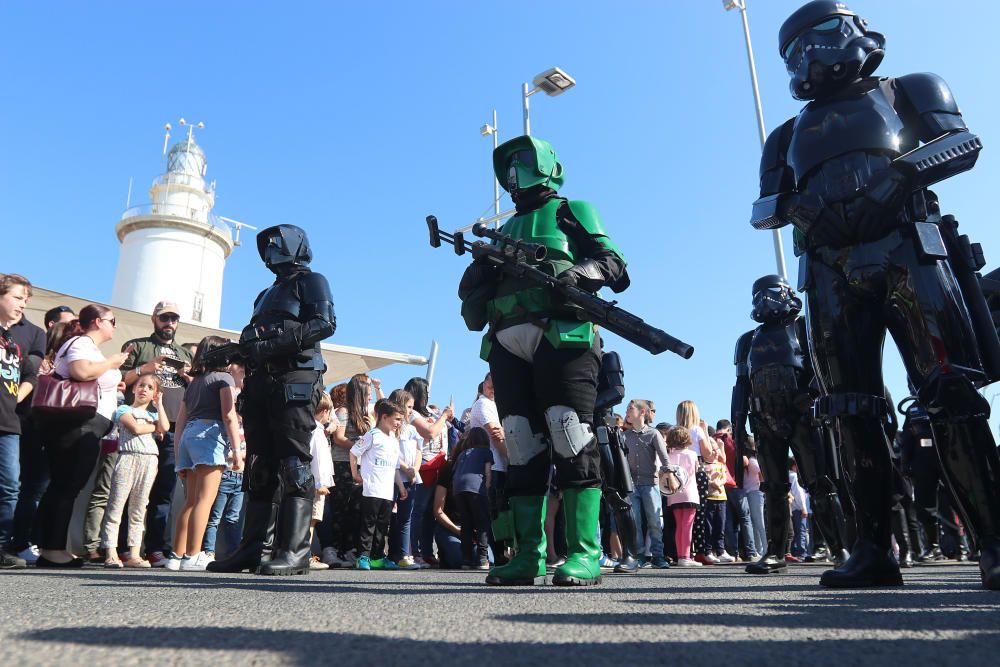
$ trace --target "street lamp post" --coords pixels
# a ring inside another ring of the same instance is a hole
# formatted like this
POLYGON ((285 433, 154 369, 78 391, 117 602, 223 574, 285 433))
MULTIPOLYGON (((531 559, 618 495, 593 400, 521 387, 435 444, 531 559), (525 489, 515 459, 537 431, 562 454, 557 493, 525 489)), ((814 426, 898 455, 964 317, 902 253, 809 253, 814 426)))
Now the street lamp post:
MULTIPOLYGON (((493 149, 496 150, 498 146, 498 132, 497 113, 495 108, 492 113, 492 124, 485 124, 480 128, 481 136, 488 136, 492 135, 493 139, 493 149)), ((494 185, 494 215, 499 218, 500 212, 500 186, 494 172, 493 187, 494 185)))
POLYGON ((529 96, 541 91, 550 96, 556 96, 561 94, 576 85, 576 81, 570 76, 558 67, 554 67, 535 76, 532 83, 534 87, 530 88, 528 83, 522 84, 522 93, 523 129, 525 137, 530 135, 529 96))
MULTIPOLYGON (((748 60, 758 126, 760 143, 762 150, 766 141, 766 132, 761 103, 756 70, 753 54, 750 33, 746 9, 746 0, 722 0, 725 11, 739 9, 742 19, 748 60)), ((785 263, 782 239, 779 229, 773 229, 773 244, 778 273, 783 277, 788 277, 785 263)))

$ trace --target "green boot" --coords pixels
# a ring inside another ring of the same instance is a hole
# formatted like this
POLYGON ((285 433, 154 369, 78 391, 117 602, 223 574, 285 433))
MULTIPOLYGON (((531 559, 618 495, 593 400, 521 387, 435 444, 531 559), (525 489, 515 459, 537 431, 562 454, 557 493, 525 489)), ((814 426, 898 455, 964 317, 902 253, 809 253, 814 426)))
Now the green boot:
POLYGON ((546 573, 545 561, 546 557, 546 541, 544 529, 546 502, 546 496, 516 496, 509 499, 517 546, 517 552, 508 564, 491 568, 486 580, 486 584, 502 586, 528 586, 538 584, 544 584, 546 573))
POLYGON ((565 563, 556 568, 552 581, 554 585, 571 586, 586 586, 599 584, 601 580, 599 561, 600 547, 597 532, 601 495, 601 488, 587 488, 585 489, 568 489, 563 491, 563 498, 566 526, 566 534, 568 555, 565 563))

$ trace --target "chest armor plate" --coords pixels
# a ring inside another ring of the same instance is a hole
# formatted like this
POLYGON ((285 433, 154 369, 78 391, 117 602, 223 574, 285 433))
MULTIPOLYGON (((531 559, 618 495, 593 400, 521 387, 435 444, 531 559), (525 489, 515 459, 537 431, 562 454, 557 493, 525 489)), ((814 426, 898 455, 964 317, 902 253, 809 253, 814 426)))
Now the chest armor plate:
POLYGON ((891 80, 872 80, 868 89, 861 89, 842 97, 812 102, 801 111, 795 121, 787 159, 800 189, 813 170, 824 163, 855 152, 879 155, 899 155, 916 146, 915 140, 906 138, 904 123, 894 107, 895 95, 891 87, 891 80))
POLYGON ((251 325, 258 328, 271 326, 289 321, 299 322, 301 306, 296 277, 285 280, 279 280, 264 292, 255 306, 251 321, 251 325))
POLYGON ((770 367, 788 367, 802 370, 804 366, 804 354, 796 336, 795 325, 794 321, 786 324, 772 323, 766 323, 758 327, 753 337, 749 355, 749 367, 751 378, 758 372, 770 367))
MULTIPOLYGON (((563 200, 553 199, 534 211, 513 217, 504 224, 501 232, 516 239, 545 246, 547 250, 546 260, 536 263, 531 256, 527 258, 528 263, 548 274, 554 276, 573 266, 577 251, 573 242, 560 228, 558 224, 557 211, 563 200)), ((504 296, 534 286, 533 282, 514 279, 504 276, 497 291, 497 296, 504 296)))

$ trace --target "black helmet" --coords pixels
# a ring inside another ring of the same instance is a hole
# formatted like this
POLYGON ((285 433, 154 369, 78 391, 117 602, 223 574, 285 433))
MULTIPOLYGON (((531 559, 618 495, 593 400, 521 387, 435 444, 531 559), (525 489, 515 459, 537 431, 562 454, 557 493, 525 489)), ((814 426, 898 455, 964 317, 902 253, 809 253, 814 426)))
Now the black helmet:
POLYGON ((872 73, 883 60, 885 39, 881 34, 867 29, 867 21, 836 0, 813 0, 795 11, 782 25, 779 31, 779 52, 791 77, 790 87, 793 97, 803 100, 814 99, 872 73))
POLYGON ((802 303, 786 280, 778 275, 772 274, 759 278, 753 285, 752 291, 753 301, 753 309, 750 316, 757 322, 779 322, 794 319, 801 311, 802 303))
POLYGON ((295 268, 303 268, 308 266, 312 259, 312 254, 305 231, 295 225, 278 225, 260 231, 256 238, 259 255, 269 269, 276 274, 285 273, 295 268))

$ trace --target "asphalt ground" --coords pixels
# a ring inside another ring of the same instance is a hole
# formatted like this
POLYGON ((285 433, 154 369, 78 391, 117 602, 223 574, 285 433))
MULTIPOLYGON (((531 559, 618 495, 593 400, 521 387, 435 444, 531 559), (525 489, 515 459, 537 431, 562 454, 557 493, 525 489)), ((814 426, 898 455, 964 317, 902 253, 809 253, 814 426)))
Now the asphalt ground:
POLYGON ((1000 666, 1000 593, 981 589, 977 568, 971 564, 933 564, 905 571, 903 588, 831 591, 817 585, 822 566, 792 566, 785 575, 749 576, 737 566, 642 571, 635 575, 607 575, 600 586, 577 589, 545 587, 498 589, 484 585, 482 571, 401 571, 397 572, 315 571, 304 577, 271 577, 162 571, 110 571, 90 567, 74 572, 31 569, 0 574, 0 652, 5 665, 258 665, 520 665, 601 665, 710 667, 779 665, 911 667, 915 665, 960 665, 964 667, 1000 666))

